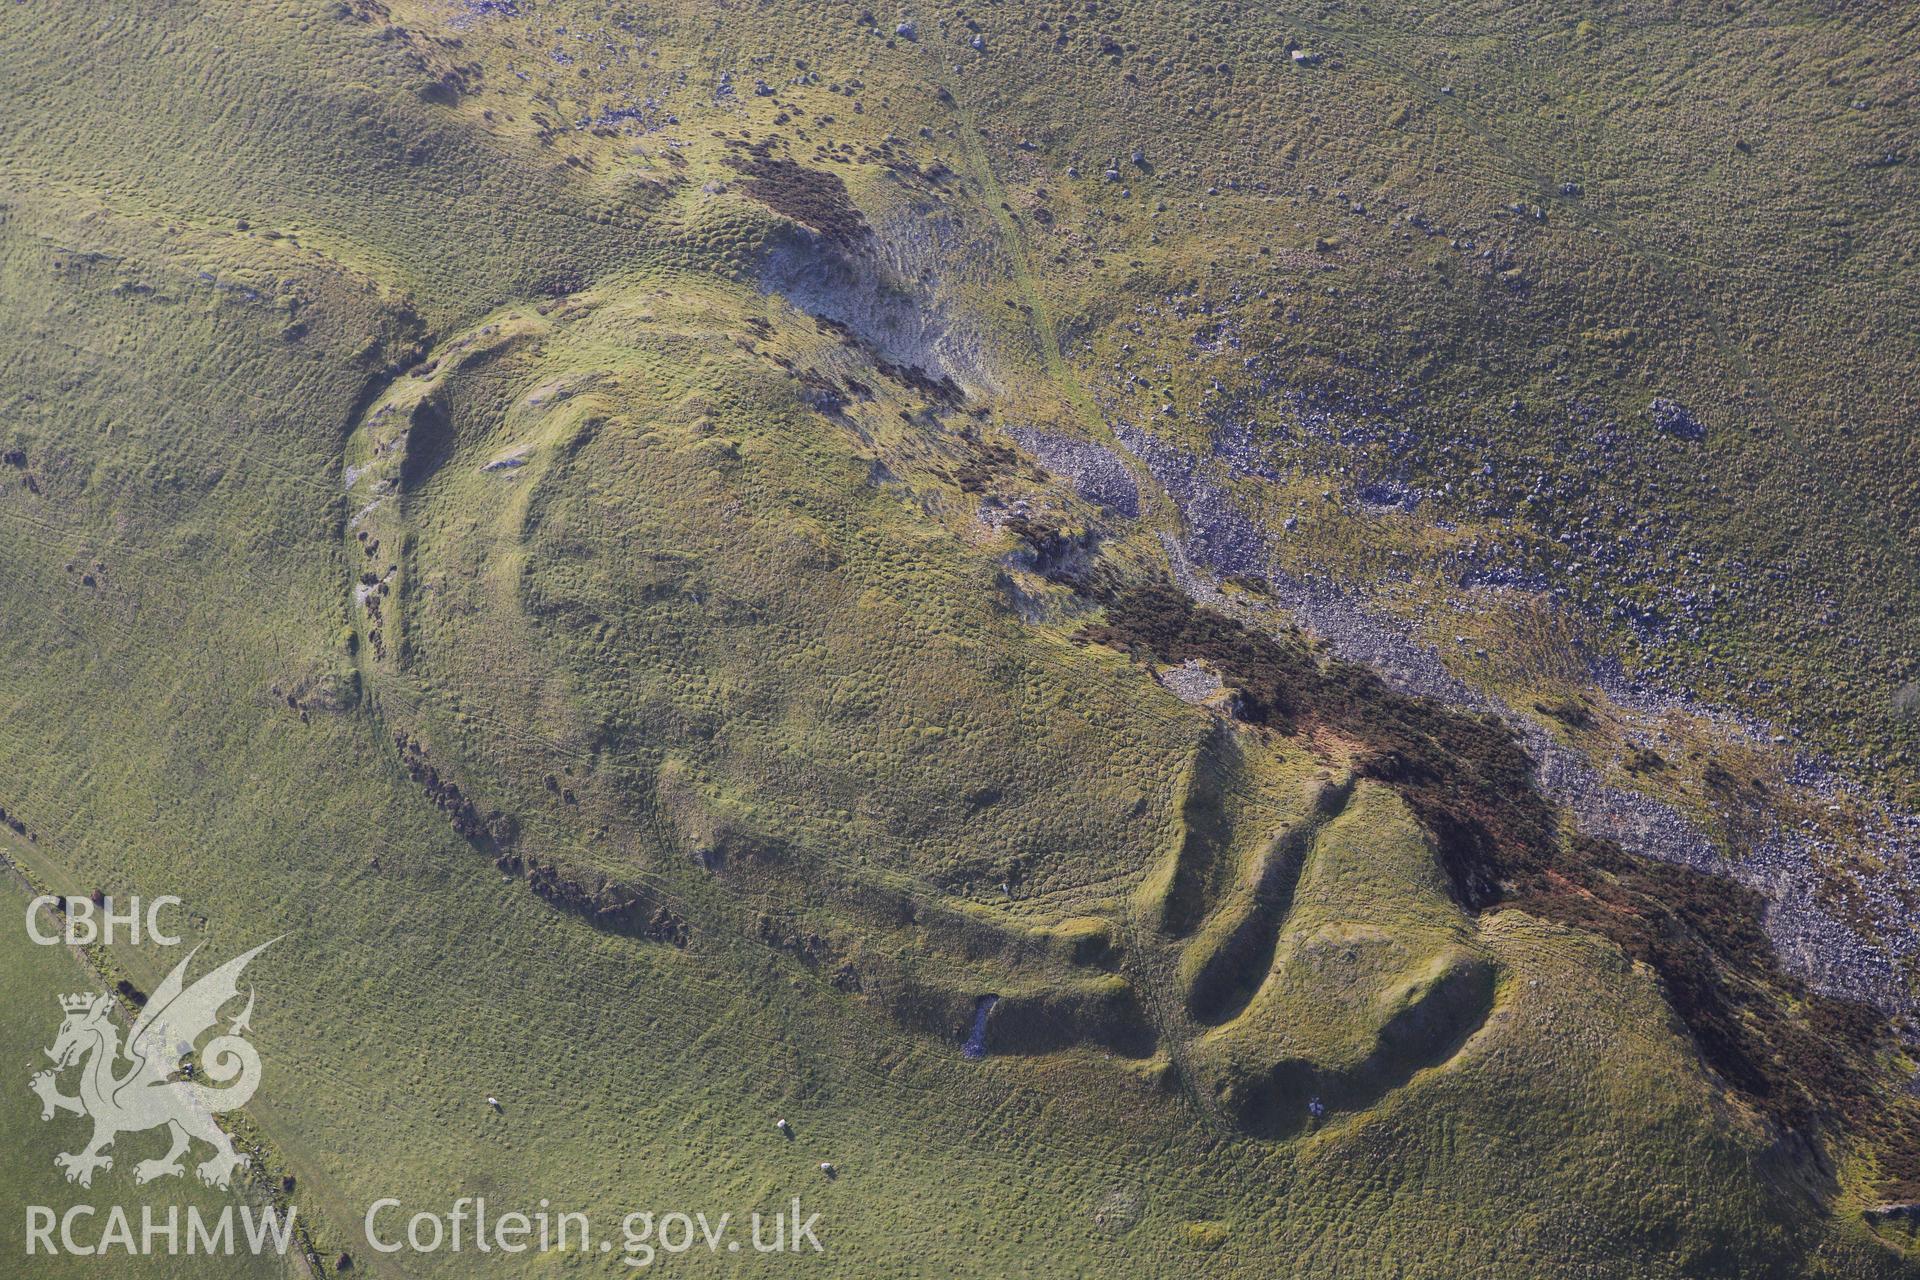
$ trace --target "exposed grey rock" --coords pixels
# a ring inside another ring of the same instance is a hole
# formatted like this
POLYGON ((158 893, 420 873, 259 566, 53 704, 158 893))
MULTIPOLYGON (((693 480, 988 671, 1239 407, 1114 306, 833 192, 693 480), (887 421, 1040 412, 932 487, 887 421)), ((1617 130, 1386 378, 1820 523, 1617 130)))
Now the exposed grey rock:
POLYGON ((1649 403, 1648 413, 1654 425, 1658 430, 1685 440, 1696 441, 1704 439, 1706 432, 1705 426, 1697 420, 1689 410, 1675 401, 1664 397, 1657 397, 1649 403))
POLYGON ((763 292, 780 294, 800 310, 841 325, 890 362, 969 388, 991 386, 979 360, 979 343, 970 331, 951 323, 947 309, 920 287, 921 263, 929 247, 907 235, 890 235, 884 226, 869 244, 850 252, 805 229, 794 229, 772 238, 762 261, 759 285, 763 292))
POLYGON ((1177 506, 1191 527, 1188 542, 1205 565, 1220 574, 1265 574, 1271 558, 1265 533, 1238 509, 1225 489, 1203 474, 1197 459, 1124 421, 1113 426, 1117 440, 1140 460, 1177 506))
POLYGON ((1138 517, 1141 509, 1138 487, 1134 477, 1123 462, 1109 450, 1091 443, 1031 428, 1013 428, 1010 433, 1019 445, 1050 471, 1068 480, 1080 496, 1110 512, 1130 518, 1138 517))
POLYGON ((1224 690, 1224 683, 1218 674, 1197 659, 1191 659, 1180 666, 1168 668, 1158 673, 1158 681, 1183 702, 1196 705, 1203 704, 1224 690))
POLYGON ((1394 511, 1411 512, 1419 505, 1423 496, 1419 491, 1388 482, 1372 482, 1355 488, 1354 495, 1363 507, 1376 511, 1394 511))

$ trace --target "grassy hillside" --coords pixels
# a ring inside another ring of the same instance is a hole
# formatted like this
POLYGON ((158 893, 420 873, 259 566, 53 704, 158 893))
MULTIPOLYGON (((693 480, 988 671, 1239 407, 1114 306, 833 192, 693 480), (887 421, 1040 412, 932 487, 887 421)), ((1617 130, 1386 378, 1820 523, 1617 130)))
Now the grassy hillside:
MULTIPOLYGON (((607 1240, 626 1211, 818 1210, 829 1275, 1901 1276, 1916 1274, 1911 1229, 1865 1211, 1920 1190, 1913 1049, 1880 1012, 1823 994, 1771 951, 1757 892, 1599 840, 1538 784, 1514 734, 1524 720, 1631 793, 1671 804, 1735 867, 1784 823, 1816 823, 1824 902, 1869 941, 1899 935, 1871 830, 1913 797, 1913 475, 1906 452, 1911 54, 1896 12, 1326 8, 1303 13, 1151 3, 956 8, 343 2, 14 7, 0 92, 24 127, 0 138, 0 793, 7 857, 46 891, 181 896, 211 956, 282 937, 256 964, 264 1086, 240 1127, 263 1155, 254 1197, 292 1176, 324 1273, 467 1275, 470 1257, 373 1254, 359 1226, 374 1199, 582 1210, 607 1240), (1511 721, 1388 692, 1287 592, 1312 579, 1440 649, 1459 688, 1518 710, 1511 721), (1818 750, 1869 787, 1821 791, 1794 757, 1818 750), (1620 689, 1635 677, 1701 695, 1652 708, 1620 689)), ((39 1040, 53 953, 19 949, 6 1040, 23 1066, 39 1040)), ((504 1274, 629 1274, 616 1251, 490 1260, 504 1274)), ((117 947, 94 964, 149 990, 175 957, 117 947)), ((698 1251, 673 1265, 743 1275, 764 1259, 698 1251)), ((11 1199, 31 1193, 37 1157, 4 1162, 11 1199)), ((0 1121, 31 1129, 23 1087, 0 1121)))
MULTIPOLYGON (((116 1143, 114 1167, 96 1172, 91 1188, 84 1192, 68 1184, 53 1160, 54 1153, 79 1151, 91 1134, 90 1122, 61 1112, 46 1122, 39 1097, 26 1088, 24 1070, 17 1087, 8 1090, 0 1115, 8 1157, 4 1167, 4 1197, 8 1205, 3 1246, 16 1273, 54 1277, 97 1275, 129 1264, 123 1253, 108 1258, 51 1256, 42 1248, 29 1260, 26 1206, 41 1206, 62 1217, 75 1204, 98 1204, 99 1214, 73 1219, 73 1235, 84 1247, 97 1245, 108 1228, 106 1205, 123 1206, 136 1239, 144 1231, 143 1206, 164 1226, 169 1209, 177 1215, 180 1250, 187 1249, 189 1209, 198 1213, 210 1232, 217 1232, 220 1213, 244 1204, 259 1212, 269 1207, 266 1197, 245 1187, 228 1194, 200 1185, 190 1169, 183 1178, 138 1185, 133 1168, 141 1160, 163 1156, 168 1142, 159 1131, 124 1136, 116 1143)), ((42 1069, 49 1065, 42 1052, 54 1044, 63 1017, 58 997, 104 989, 98 978, 63 947, 33 945, 23 927, 5 932, 4 999, 7 1015, 0 1022, 6 1060, 12 1065, 42 1069)), ((289 1274, 277 1255, 165 1256, 162 1234, 162 1255, 133 1261, 127 1273, 160 1277, 213 1276, 265 1277, 289 1274)), ((0 898, 11 924, 24 919, 29 896, 11 875, 0 898)), ((57 934, 58 922, 43 914, 42 929, 57 934)), ((243 1226, 236 1220, 233 1233, 243 1239, 243 1226)))

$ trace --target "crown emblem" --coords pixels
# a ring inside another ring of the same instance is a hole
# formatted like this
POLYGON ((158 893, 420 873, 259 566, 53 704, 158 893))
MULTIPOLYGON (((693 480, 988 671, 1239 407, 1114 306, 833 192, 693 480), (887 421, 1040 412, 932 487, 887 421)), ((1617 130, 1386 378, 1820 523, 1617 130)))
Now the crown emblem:
POLYGON ((88 992, 61 996, 59 998, 63 1010, 70 1012, 80 1012, 88 1010, 98 997, 95 993, 88 992))

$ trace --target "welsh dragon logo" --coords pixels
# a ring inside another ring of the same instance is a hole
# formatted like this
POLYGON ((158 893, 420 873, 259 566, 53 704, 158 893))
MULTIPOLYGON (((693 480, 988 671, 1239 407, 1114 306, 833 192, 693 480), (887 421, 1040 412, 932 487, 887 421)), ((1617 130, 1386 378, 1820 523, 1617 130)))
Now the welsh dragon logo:
POLYGON ((240 973, 271 941, 241 955, 184 988, 184 974, 197 949, 177 965, 144 1006, 123 1048, 112 1016, 114 1001, 107 994, 87 993, 59 997, 66 1016, 52 1047, 45 1051, 56 1067, 33 1075, 30 1086, 43 1102, 43 1121, 62 1111, 92 1118, 95 1128, 90 1142, 80 1151, 55 1155, 54 1162, 70 1182, 89 1187, 96 1169, 112 1169, 113 1157, 102 1153, 121 1135, 164 1126, 170 1133, 172 1147, 161 1158, 139 1161, 134 1170, 137 1184, 185 1172, 180 1161, 196 1138, 212 1147, 214 1154, 196 1167, 202 1183, 227 1188, 234 1170, 246 1163, 213 1115, 241 1107, 253 1096, 260 1079, 260 1059, 245 1037, 255 1002, 251 989, 241 1012, 196 1055, 194 1045, 218 1023, 220 1010, 239 995, 240 973), (80 1069, 77 1097, 58 1092, 58 1074, 77 1065, 80 1069))

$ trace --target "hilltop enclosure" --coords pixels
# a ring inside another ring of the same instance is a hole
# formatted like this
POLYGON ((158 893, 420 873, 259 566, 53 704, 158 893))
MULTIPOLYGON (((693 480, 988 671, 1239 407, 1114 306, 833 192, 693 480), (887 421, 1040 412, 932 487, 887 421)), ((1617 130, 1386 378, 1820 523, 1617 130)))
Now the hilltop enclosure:
MULTIPOLYGON (((1913 433, 1920 225, 1912 174, 1920 18, 1896 5, 1216 4, 1147 0, 965 5, 579 0, 144 1, 9 9, 0 198, 0 853, 42 893, 182 898, 190 945, 222 961, 276 937, 251 970, 262 1088, 230 1125, 250 1159, 234 1203, 300 1207, 301 1275, 464 1276, 470 1258, 369 1247, 370 1203, 562 1205, 610 1225, 630 1211, 818 1210, 824 1275, 1903 1277, 1920 1274, 1920 869, 1920 438, 1913 433)), ((19 954, 3 1031, 24 1066, 60 1024, 51 981, 112 990, 127 1022, 180 957, 153 943, 19 954)), ((16 1198, 74 1196, 23 1085, 1 1111, 16 1198)), ((502 1274, 630 1274, 617 1250, 490 1258, 502 1274)), ((179 1260, 130 1258, 124 1275, 188 1275, 179 1260)), ((681 1265, 744 1275, 724 1247, 681 1265)))

